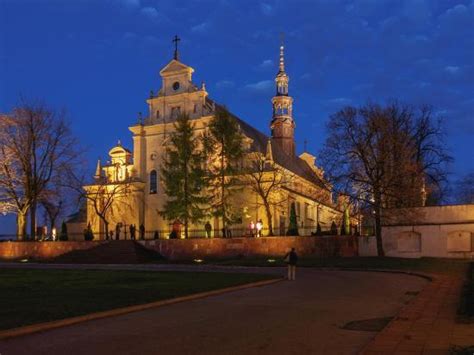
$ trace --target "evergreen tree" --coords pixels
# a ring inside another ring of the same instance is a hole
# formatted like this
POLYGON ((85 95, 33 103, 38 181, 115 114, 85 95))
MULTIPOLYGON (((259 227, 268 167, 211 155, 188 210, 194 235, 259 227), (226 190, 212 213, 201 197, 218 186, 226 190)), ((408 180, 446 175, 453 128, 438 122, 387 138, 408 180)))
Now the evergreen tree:
POLYGON ((297 219, 296 212, 295 203, 293 202, 292 201, 290 210, 289 227, 287 233, 288 236, 297 236, 299 235, 297 223, 297 219))
POLYGON ((67 226, 65 222, 66 221, 63 221, 61 227, 61 231, 59 236, 59 240, 62 241, 67 241, 68 239, 68 235, 67 226))
POLYGON ((338 235, 337 226, 335 222, 333 221, 331 225, 330 231, 331 233, 331 235, 338 235))
POLYGON ((241 215, 233 208, 230 197, 236 192, 236 188, 239 183, 238 175, 241 171, 241 160, 244 154, 243 143, 243 138, 238 123, 225 108, 219 108, 209 125, 209 132, 203 136, 205 150, 208 157, 208 170, 212 200, 211 207, 215 216, 222 218, 223 224, 223 230, 226 230, 228 224, 233 224, 241 215))
POLYGON ((182 114, 178 118, 175 124, 175 132, 172 133, 170 139, 171 145, 166 150, 165 158, 161 167, 161 174, 164 186, 164 190, 168 198, 160 214, 169 220, 180 220, 184 225, 185 238, 188 238, 189 223, 196 223, 200 221, 205 217, 204 208, 208 198, 204 195, 206 182, 205 175, 203 168, 203 156, 202 152, 198 151, 199 142, 199 138, 194 135, 194 128, 187 114, 182 114))

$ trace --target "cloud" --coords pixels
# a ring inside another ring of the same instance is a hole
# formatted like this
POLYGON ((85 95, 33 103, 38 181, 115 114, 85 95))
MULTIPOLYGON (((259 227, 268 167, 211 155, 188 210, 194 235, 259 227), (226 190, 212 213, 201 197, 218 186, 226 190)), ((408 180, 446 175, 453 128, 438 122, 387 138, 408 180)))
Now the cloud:
POLYGON ((271 80, 264 80, 255 83, 251 83, 244 86, 244 89, 249 92, 256 93, 266 93, 270 91, 273 87, 275 83, 271 80))
POLYGON ((261 12, 266 16, 270 16, 274 14, 274 7, 272 5, 265 3, 261 3, 260 6, 261 12))
POLYGON ((460 68, 457 66, 447 66, 443 69, 447 72, 451 74, 457 74, 459 72, 460 68))
POLYGON ((150 18, 154 18, 155 19, 159 17, 159 12, 155 9, 157 8, 151 7, 145 7, 140 10, 140 12, 141 14, 150 18))
POLYGON ((349 98, 343 97, 337 97, 339 98, 335 98, 327 100, 323 103, 324 107, 328 110, 332 111, 337 110, 345 106, 351 105, 353 102, 353 100, 349 98))
POLYGON ((227 89, 232 88, 236 85, 235 84, 233 81, 227 80, 220 80, 222 81, 218 81, 215 85, 217 89, 227 89))
POLYGON ((207 33, 210 28, 210 23, 208 22, 204 22, 202 23, 191 27, 191 32, 199 34, 202 34, 207 33))
POLYGON ((265 59, 267 60, 263 60, 263 62, 259 64, 259 68, 264 70, 272 68, 274 65, 274 64, 273 60, 269 59, 265 59))

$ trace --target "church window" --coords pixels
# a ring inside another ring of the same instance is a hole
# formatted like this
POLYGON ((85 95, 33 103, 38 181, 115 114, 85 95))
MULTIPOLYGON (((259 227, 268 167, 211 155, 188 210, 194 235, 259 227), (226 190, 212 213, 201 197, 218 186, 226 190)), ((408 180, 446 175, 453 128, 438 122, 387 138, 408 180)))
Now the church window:
POLYGON ((172 118, 176 118, 180 115, 181 111, 181 109, 178 105, 177 107, 172 107, 171 110, 171 114, 172 118))
POLYGON ((194 103, 193 112, 193 113, 197 113, 197 106, 199 105, 195 104, 194 103))
POLYGON ((156 110, 156 118, 159 119, 160 117, 160 111, 158 110, 156 110))
POLYGON ((156 170, 152 170, 150 173, 150 194, 156 194, 157 192, 157 172, 156 170))

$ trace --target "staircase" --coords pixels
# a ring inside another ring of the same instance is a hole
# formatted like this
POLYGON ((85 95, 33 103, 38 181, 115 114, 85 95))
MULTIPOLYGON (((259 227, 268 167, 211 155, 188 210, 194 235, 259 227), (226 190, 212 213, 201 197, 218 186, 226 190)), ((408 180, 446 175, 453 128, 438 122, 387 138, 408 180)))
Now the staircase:
POLYGON ((129 264, 146 263, 164 259, 158 252, 147 249, 137 242, 128 240, 124 241, 110 241, 93 248, 85 250, 75 250, 52 259, 48 261, 54 263, 89 264, 129 264))

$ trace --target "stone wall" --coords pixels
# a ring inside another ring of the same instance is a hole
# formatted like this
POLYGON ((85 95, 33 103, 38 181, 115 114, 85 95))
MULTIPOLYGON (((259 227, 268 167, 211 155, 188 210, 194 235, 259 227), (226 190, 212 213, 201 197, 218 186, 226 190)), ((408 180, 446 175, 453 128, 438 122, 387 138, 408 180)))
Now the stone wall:
POLYGON ((210 239, 200 239, 184 240, 180 239, 166 240, 150 240, 140 241, 141 244, 147 248, 155 250, 165 257, 170 260, 211 259, 219 259, 243 257, 280 257, 284 255, 294 246, 297 252, 301 256, 313 255, 322 256, 357 256, 357 238, 349 236, 347 237, 272 237, 250 238, 238 238, 224 239, 220 238, 210 239))
MULTIPOLYGON (((224 239, 220 238, 206 239, 171 239, 150 240, 138 241, 145 247, 157 251, 166 258, 170 260, 217 259, 244 257, 280 257, 287 253, 294 246, 300 256, 312 255, 323 256, 357 256, 357 237, 346 236, 348 237, 273 237, 251 238, 238 238, 224 239)), ((84 241, 77 242, 73 241, 58 241, 54 242, 0 242, 0 260, 13 260, 28 259, 47 260, 74 250, 80 250, 89 249, 108 242, 84 241)))
POLYGON ((30 259, 45 260, 56 257, 74 250, 83 250, 95 247, 101 244, 103 242, 76 242, 72 241, 40 242, 8 242, 0 242, 0 260, 13 260, 30 259))
MULTIPOLYGON (((412 218, 405 221, 400 219, 382 227, 382 235, 384 250, 387 256, 415 258, 424 256, 429 257, 470 258, 474 257, 474 205, 452 205, 450 206, 438 206, 417 208, 414 214, 408 211, 407 216, 412 218)), ((375 237, 359 237, 359 256, 372 256, 377 254, 375 237)))

